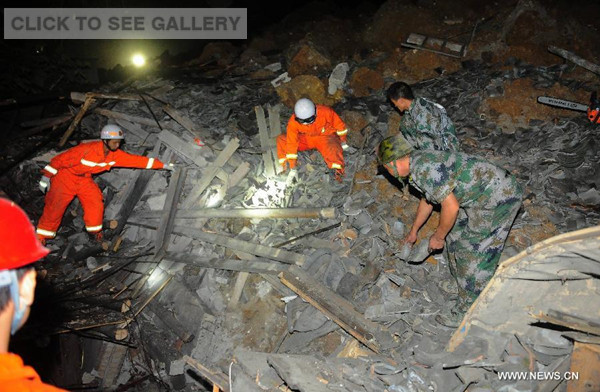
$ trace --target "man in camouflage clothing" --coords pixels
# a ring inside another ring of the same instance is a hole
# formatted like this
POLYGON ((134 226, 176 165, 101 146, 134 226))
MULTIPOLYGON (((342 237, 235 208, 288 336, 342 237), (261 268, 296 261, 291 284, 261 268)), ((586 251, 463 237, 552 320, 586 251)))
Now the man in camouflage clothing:
POLYGON ((400 130, 405 139, 409 141, 418 150, 458 151, 460 148, 453 122, 448 116, 444 108, 440 105, 431 101, 421 97, 415 98, 411 88, 408 84, 401 82, 395 82, 388 88, 387 93, 388 98, 397 109, 404 113, 400 123, 400 130))
POLYGON ((378 156, 380 163, 395 177, 409 177, 409 181, 423 196, 419 204, 414 223, 405 241, 412 243, 416 241, 418 231, 428 219, 435 203, 441 205, 440 222, 436 230, 429 240, 429 249, 440 250, 447 244, 451 272, 457 281, 459 290, 459 302, 451 317, 440 322, 454 326, 459 322, 463 314, 474 301, 494 274, 510 229, 521 205, 522 191, 515 177, 505 170, 479 157, 460 152, 425 150, 413 150, 412 146, 400 135, 385 138, 379 145, 378 156))

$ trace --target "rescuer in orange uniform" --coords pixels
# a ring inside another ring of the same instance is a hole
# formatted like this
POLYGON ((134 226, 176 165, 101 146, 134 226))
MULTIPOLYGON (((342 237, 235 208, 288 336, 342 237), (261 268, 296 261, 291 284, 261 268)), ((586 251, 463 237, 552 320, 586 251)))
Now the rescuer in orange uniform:
POLYGON ((33 227, 24 211, 15 204, 5 198, 0 198, 0 235, 2 239, 0 243, 0 392, 11 391, 40 391, 55 392, 64 390, 43 383, 33 367, 25 366, 20 356, 8 352, 10 338, 27 320, 34 297, 36 282, 36 272, 31 264, 47 255, 49 251, 38 241, 33 227))
POLYGON ((290 169, 295 169, 299 151, 316 149, 320 152, 329 168, 335 170, 335 177, 339 182, 344 174, 344 164, 343 151, 347 149, 347 130, 346 126, 339 116, 329 107, 321 105, 315 105, 310 99, 302 98, 295 103, 294 113, 288 122, 286 134, 277 136, 277 149, 279 162, 286 171, 288 163, 290 169))
POLYGON ((102 241, 102 225, 104 208, 102 194, 98 186, 92 179, 92 175, 107 171, 114 167, 120 167, 173 170, 173 165, 166 165, 157 159, 127 153, 119 149, 121 143, 124 138, 123 132, 119 126, 112 124, 107 124, 101 131, 101 140, 81 144, 55 156, 43 170, 44 175, 40 182, 40 188, 43 192, 47 192, 45 199, 45 206, 36 231, 39 238, 44 244, 46 239, 54 238, 66 208, 75 196, 79 197, 84 213, 84 220, 87 232, 96 237, 97 241, 102 241))

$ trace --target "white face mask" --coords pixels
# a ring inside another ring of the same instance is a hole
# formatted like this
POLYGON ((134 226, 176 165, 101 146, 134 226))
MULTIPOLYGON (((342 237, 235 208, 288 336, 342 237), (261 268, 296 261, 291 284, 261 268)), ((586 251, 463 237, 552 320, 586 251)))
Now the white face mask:
POLYGON ((0 272, 0 287, 4 287, 9 286, 11 298, 13 302, 15 310, 11 326, 11 335, 14 335, 17 331, 25 314, 25 309, 20 309, 19 283, 16 271, 12 270, 4 270, 0 272))

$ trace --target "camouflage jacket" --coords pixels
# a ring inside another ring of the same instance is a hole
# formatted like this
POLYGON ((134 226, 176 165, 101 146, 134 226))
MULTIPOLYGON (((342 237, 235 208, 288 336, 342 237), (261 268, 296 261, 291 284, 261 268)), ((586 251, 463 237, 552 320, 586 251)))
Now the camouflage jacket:
POLYGON ((415 98, 409 108, 404 114, 400 123, 400 130, 402 134, 416 149, 425 150, 457 151, 460 149, 454 125, 452 121, 448 116, 445 109, 440 105, 424 98, 415 98))
POLYGON ((414 150, 410 156, 410 183, 421 192, 429 202, 440 204, 453 192, 462 208, 470 208, 470 207, 491 209, 509 199, 520 198, 522 192, 514 176, 504 169, 489 162, 482 158, 464 153, 447 151, 424 151, 414 150))

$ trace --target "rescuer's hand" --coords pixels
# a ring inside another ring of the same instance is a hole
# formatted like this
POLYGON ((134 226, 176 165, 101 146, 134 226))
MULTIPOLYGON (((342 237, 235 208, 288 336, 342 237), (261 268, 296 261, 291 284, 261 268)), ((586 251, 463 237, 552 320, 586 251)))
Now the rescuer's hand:
POLYGON ((47 193, 49 191, 50 187, 50 178, 46 177, 48 176, 43 176, 39 182, 39 188, 43 194, 47 193))

